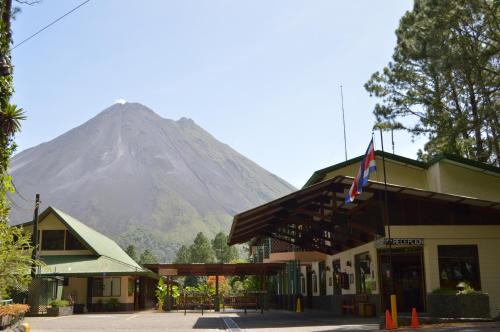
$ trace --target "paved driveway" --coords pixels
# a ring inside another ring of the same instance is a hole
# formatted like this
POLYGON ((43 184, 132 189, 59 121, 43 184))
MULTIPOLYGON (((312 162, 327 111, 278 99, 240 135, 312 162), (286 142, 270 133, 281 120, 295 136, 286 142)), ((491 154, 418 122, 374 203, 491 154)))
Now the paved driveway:
POLYGON ((365 320, 353 319, 349 320, 324 316, 320 317, 286 312, 267 312, 262 315, 258 313, 250 313, 246 316, 238 313, 207 313, 203 316, 199 313, 188 313, 185 317, 182 312, 164 313, 149 312, 114 314, 90 314, 59 317, 29 317, 24 320, 31 325, 31 331, 36 332, 101 331, 191 331, 195 330, 204 331, 280 331, 369 331, 378 330, 377 320, 365 320))
MULTIPOLYGON (((239 313, 207 313, 203 316, 199 313, 188 313, 185 317, 183 312, 161 313, 150 312, 76 315, 61 317, 29 317, 24 320, 31 325, 31 332, 61 332, 76 331, 80 332, 89 331, 138 331, 142 332, 155 331, 230 331, 235 332, 239 331, 256 332, 279 331, 291 332, 300 331, 310 332, 343 331, 378 331, 378 319, 342 318, 329 316, 325 314, 311 313, 296 314, 292 312, 278 311, 267 312, 262 315, 258 313, 250 313, 246 316, 239 313)), ((488 323, 461 325, 446 325, 423 328, 426 331, 462 331, 467 332, 490 331, 500 331, 500 322, 488 323)))

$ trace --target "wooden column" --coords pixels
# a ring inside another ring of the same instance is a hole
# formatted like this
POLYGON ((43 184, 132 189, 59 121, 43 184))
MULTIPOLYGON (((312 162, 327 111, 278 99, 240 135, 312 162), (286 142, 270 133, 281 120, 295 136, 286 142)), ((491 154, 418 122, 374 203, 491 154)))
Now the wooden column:
POLYGON ((216 281, 215 285, 216 290, 215 307, 215 311, 218 312, 220 311, 220 305, 219 288, 219 277, 220 276, 216 275, 215 280, 216 281))

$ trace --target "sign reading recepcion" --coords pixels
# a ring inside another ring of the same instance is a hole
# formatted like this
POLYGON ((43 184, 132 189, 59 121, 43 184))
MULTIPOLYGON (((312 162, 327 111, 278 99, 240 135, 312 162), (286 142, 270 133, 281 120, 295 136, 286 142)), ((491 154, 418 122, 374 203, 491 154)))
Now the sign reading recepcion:
POLYGON ((390 238, 392 239, 385 238, 384 240, 384 244, 387 245, 391 244, 391 246, 423 246, 424 244, 424 239, 422 238, 390 238))

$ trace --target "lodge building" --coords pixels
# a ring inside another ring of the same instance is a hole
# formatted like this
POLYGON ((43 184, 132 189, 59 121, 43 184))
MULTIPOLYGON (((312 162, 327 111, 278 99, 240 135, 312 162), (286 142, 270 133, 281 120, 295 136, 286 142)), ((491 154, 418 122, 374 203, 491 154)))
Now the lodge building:
MULTIPOLYGON (((158 277, 149 270, 140 266, 122 249, 111 239, 89 227, 70 215, 54 207, 49 207, 40 214, 38 221, 38 250, 37 255, 44 264, 38 269, 27 293, 27 298, 15 299, 21 303, 27 301, 31 307, 31 314, 46 314, 51 301, 56 300, 69 300, 73 305, 75 313, 115 310, 136 310, 154 307, 154 290, 158 277)), ((33 221, 18 225, 33 234, 33 221)))
POLYGON ((275 306, 293 310, 298 296, 302 298, 304 307, 329 310, 334 314, 345 313, 356 296, 362 294, 373 307, 374 314, 379 314, 389 307, 388 299, 392 286, 398 299, 398 311, 407 313, 415 306, 420 313, 428 310, 429 294, 438 289, 455 289, 460 282, 466 282, 474 288, 488 294, 490 316, 500 316, 500 179, 500 168, 454 156, 443 154, 426 163, 387 153, 376 151, 377 172, 371 174, 369 183, 353 203, 345 204, 345 196, 359 167, 362 156, 315 172, 302 189, 281 198, 236 215, 233 222, 229 239, 230 244, 251 242, 254 262, 285 262, 288 267, 274 280, 275 306), (381 156, 385 157, 388 186, 385 190, 381 156))

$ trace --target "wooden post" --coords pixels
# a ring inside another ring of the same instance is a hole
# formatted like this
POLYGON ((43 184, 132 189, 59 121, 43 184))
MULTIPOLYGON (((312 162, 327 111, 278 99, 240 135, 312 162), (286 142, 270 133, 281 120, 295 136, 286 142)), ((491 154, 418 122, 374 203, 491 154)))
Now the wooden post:
POLYGON ((215 307, 215 312, 219 312, 220 310, 220 305, 219 288, 219 277, 220 276, 216 275, 216 281, 216 290, 215 307))
POLYGON ((183 290, 184 306, 184 316, 186 316, 186 309, 187 311, 186 307, 187 309, 186 298, 186 292, 187 291, 183 290))
POLYGON ((263 274, 260 274, 260 290, 259 295, 260 301, 260 309, 262 315, 263 313, 263 293, 264 283, 263 274))
MULTIPOLYGON (((38 258, 38 247, 39 243, 38 234, 38 213, 40 202, 40 194, 37 193, 36 196, 34 213, 33 222, 33 231, 32 235, 33 243, 32 259, 34 260, 38 258)), ((34 278, 36 277, 36 268, 37 270, 36 264, 33 263, 31 271, 31 277, 34 278)))

